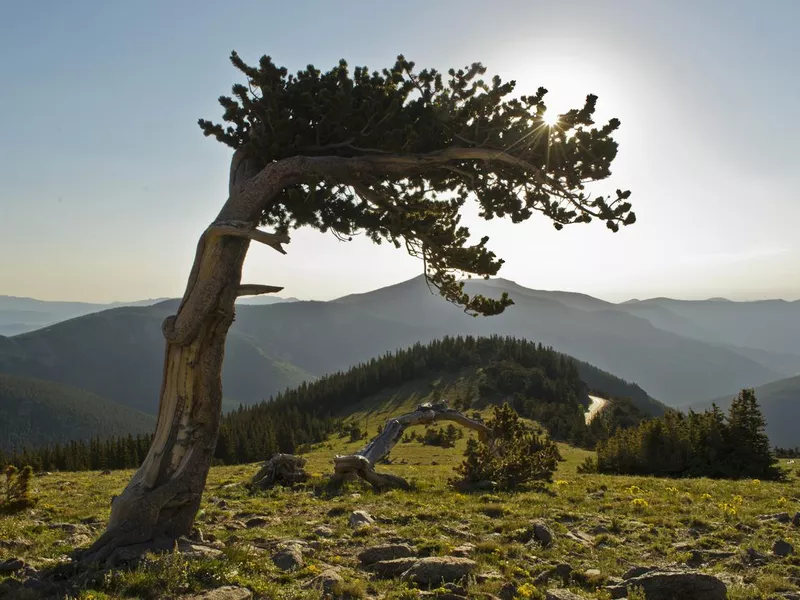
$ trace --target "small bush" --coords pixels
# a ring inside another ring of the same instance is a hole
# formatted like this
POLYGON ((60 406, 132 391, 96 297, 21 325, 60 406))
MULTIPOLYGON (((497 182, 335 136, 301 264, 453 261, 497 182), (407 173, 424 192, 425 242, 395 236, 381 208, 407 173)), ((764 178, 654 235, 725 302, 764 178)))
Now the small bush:
POLYGON ((37 501, 31 496, 30 487, 33 472, 31 466, 24 467, 21 471, 12 465, 8 465, 4 471, 4 487, 0 504, 0 509, 3 512, 15 512, 33 506, 37 501))
POLYGON ((580 474, 592 474, 597 473, 597 462, 595 458, 591 457, 586 457, 584 461, 577 468, 577 472, 580 474))
POLYGON ((500 407, 495 407, 493 417, 487 424, 490 430, 490 439, 486 442, 470 439, 467 444, 464 462, 456 469, 461 478, 452 482, 457 485, 472 485, 490 482, 498 489, 509 490, 515 489, 535 480, 550 480, 560 458, 557 446, 550 440, 538 435, 524 425, 515 411, 507 403, 500 407))

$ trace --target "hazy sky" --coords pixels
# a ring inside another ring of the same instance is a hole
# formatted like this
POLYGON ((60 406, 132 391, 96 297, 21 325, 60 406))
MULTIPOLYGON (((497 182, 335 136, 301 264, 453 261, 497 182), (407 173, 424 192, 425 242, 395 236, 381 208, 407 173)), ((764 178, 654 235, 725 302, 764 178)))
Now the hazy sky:
MULTIPOLYGON (((661 295, 688 298, 723 296, 739 299, 800 296, 800 148, 799 1, 578 1, 301 1, 62 1, 0 2, 0 294, 56 299, 104 301, 181 295, 199 235, 226 199, 229 148, 201 135, 197 118, 220 119, 217 98, 239 80, 227 57, 233 48, 252 63, 265 53, 293 71, 311 63, 326 70, 341 58, 374 69, 390 65, 397 54, 441 70, 480 61, 505 79, 516 78, 521 94, 546 86, 551 109, 578 106, 587 92, 599 95, 599 117, 620 117, 619 150, 610 185, 631 190, 638 223, 614 235, 600 223, 573 226, 557 233, 544 217, 519 225, 466 219, 507 262, 499 275, 533 288, 579 291, 612 300, 661 295)), ((245 281, 286 286, 283 295, 324 299, 387 285, 420 274, 421 264, 400 251, 361 239, 347 244, 313 231, 296 231, 286 257, 254 245, 246 263, 245 281)))

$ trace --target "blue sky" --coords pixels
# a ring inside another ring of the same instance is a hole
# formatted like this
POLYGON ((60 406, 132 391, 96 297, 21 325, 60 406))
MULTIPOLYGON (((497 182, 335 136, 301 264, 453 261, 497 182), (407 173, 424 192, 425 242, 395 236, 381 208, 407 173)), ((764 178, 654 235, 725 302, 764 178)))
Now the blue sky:
MULTIPOLYGON (((185 1, 92 2, 0 2, 0 294, 74 300, 105 301, 181 295, 199 234, 225 201, 230 149, 202 136, 196 122, 199 117, 217 120, 221 112, 215 99, 239 80, 227 57, 233 48, 250 62, 267 53, 293 71, 310 63, 325 70, 344 57, 352 64, 382 69, 400 52, 419 65, 445 69, 480 61, 505 79, 516 79, 521 93, 547 86, 551 109, 576 106, 589 91, 599 96, 599 116, 621 118, 620 150, 609 186, 631 189, 639 223, 614 235, 599 224, 575 226, 556 233, 544 218, 517 225, 465 217, 476 234, 486 234, 506 263, 500 275, 532 288, 574 290, 613 300, 662 295, 686 298, 800 298, 800 145, 798 57, 800 53, 800 1, 536 1, 276 2, 229 2, 185 1)), ((420 274, 421 264, 401 252, 360 239, 347 245, 314 231, 296 231, 287 256, 254 246, 245 267, 246 281, 286 286, 284 295, 324 299, 387 285, 420 274)))

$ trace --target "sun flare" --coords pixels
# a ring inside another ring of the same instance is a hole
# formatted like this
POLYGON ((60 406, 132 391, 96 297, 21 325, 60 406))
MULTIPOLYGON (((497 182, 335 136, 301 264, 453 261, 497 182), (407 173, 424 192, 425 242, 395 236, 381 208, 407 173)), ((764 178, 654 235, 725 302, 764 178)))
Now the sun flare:
POLYGON ((550 127, 556 126, 559 122, 559 117, 556 113, 552 112, 545 112, 542 117, 544 124, 550 127))

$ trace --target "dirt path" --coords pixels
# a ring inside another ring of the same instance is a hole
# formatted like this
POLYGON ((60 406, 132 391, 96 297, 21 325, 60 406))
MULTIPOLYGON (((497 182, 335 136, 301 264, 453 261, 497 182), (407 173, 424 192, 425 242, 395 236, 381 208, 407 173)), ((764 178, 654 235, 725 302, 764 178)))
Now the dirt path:
POLYGON ((586 424, 589 424, 595 417, 598 414, 603 410, 608 403, 608 400, 595 396, 590 396, 591 404, 586 411, 585 416, 586 424))

